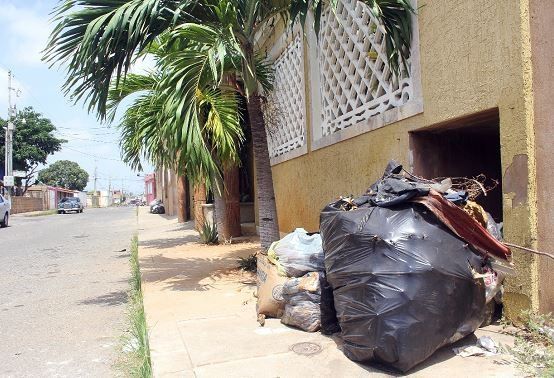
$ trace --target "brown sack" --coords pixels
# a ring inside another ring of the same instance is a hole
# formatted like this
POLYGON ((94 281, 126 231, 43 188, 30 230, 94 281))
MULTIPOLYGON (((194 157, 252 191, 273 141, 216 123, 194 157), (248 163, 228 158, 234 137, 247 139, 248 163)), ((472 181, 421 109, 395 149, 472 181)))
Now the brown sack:
POLYGON ((285 303, 282 294, 283 285, 287 280, 287 278, 279 275, 277 267, 271 263, 270 263, 266 255, 258 255, 257 264, 257 295, 258 293, 257 310, 258 314, 262 314, 271 317, 279 318, 283 315, 285 303))

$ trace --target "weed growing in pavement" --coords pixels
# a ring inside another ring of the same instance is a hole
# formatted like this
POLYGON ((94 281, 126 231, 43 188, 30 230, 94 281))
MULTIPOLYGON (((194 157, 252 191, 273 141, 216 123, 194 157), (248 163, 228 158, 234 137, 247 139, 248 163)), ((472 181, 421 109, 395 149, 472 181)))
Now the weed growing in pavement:
POLYGON ((148 331, 144 309, 140 270, 138 254, 138 237, 135 235, 132 240, 130 258, 131 276, 129 280, 130 286, 129 295, 128 312, 129 328, 127 333, 123 336, 122 345, 122 352, 124 356, 119 364, 121 369, 126 376, 146 378, 152 377, 152 371, 148 335, 148 331))
POLYGON ((257 254, 255 253, 244 258, 239 256, 239 268, 245 271, 256 273, 257 271, 257 254))
MULTIPOLYGON (((514 357, 516 363, 521 370, 525 373, 533 376, 548 377, 554 376, 554 319, 551 314, 542 315, 534 313, 530 311, 524 311, 521 317, 523 321, 523 327, 512 333, 515 338, 513 347, 505 346, 502 348, 514 357)), ((503 325, 509 324, 504 320, 503 325)))

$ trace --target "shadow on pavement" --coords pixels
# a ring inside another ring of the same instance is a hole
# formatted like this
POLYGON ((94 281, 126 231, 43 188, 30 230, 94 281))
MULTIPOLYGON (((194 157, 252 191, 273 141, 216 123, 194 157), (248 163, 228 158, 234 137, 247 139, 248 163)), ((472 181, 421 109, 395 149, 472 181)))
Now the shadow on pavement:
POLYGON ((188 235, 172 238, 166 238, 162 237, 158 239, 154 239, 145 241, 140 241, 139 244, 140 247, 156 249, 166 249, 181 246, 187 243, 196 242, 200 241, 199 236, 195 235, 188 235))
POLYGON ((115 306, 127 303, 128 297, 127 292, 122 290, 123 291, 119 291, 113 292, 96 297, 87 299, 79 302, 80 305, 88 305, 111 306, 115 306))
MULTIPOLYGON (((153 283, 160 282, 165 283, 165 290, 192 291, 205 291, 210 289, 213 282, 226 276, 237 274, 239 257, 245 257, 259 251, 259 247, 248 244, 242 248, 217 256, 212 253, 214 248, 223 248, 227 246, 206 247, 201 245, 197 247, 206 249, 206 257, 198 257, 198 255, 187 257, 167 257, 160 254, 150 256, 141 259, 141 269, 143 277, 143 282, 153 283)), ((245 279, 241 284, 246 286, 255 285, 252 280, 245 279)))

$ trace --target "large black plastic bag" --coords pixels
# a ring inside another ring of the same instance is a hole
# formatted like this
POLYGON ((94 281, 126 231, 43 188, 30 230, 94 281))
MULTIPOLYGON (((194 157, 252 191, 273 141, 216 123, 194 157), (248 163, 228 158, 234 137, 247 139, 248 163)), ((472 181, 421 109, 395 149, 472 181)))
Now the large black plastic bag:
POLYGON ((344 352, 351 360, 363 362, 373 361, 385 364, 405 372, 432 355, 440 347, 456 341, 475 331, 483 319, 485 296, 483 281, 473 278, 470 266, 480 272, 481 258, 472 252, 466 243, 457 238, 438 221, 433 214, 416 204, 403 204, 392 208, 372 207, 368 204, 351 211, 341 211, 339 202, 328 206, 322 211, 320 229, 323 241, 327 279, 333 289, 334 301, 344 343, 344 352))
POLYGON ((332 289, 326 278, 325 273, 321 271, 320 276, 321 298, 320 306, 321 318, 321 332, 326 335, 331 335, 341 331, 336 315, 336 310, 335 310, 333 294, 332 289))

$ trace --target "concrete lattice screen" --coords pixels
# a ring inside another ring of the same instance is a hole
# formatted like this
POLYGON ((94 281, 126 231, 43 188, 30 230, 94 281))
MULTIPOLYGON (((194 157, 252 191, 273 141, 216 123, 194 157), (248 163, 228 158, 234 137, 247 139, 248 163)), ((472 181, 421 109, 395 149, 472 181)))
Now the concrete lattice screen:
POLYGON ((267 129, 270 157, 276 157, 305 145, 305 107, 304 90, 303 44, 301 35, 297 33, 293 40, 291 41, 273 64, 275 70, 274 89, 268 97, 268 101, 264 108, 264 114, 268 125, 267 129))
POLYGON ((373 116, 402 105, 412 98, 412 78, 404 73, 398 78, 393 75, 387 61, 384 40, 384 28, 373 17, 368 6, 358 0, 340 0, 335 13, 328 9, 322 17, 322 26, 319 38, 321 45, 319 57, 320 63, 322 103, 321 127, 323 137, 366 120, 373 116))
MULTIPOLYGON (((275 78, 274 87, 264 108, 267 125, 270 157, 275 160, 284 161, 307 152, 307 114, 311 113, 312 140, 336 137, 342 130, 355 128, 373 118, 399 108, 418 97, 414 94, 414 78, 402 70, 399 76, 393 75, 388 64, 384 41, 384 28, 373 17, 368 6, 356 0, 339 0, 336 12, 326 9, 321 17, 321 29, 317 41, 313 35, 304 41, 301 29, 286 30, 273 46, 271 55, 274 60, 275 78), (314 67, 316 78, 305 70, 305 66, 314 67), (310 101, 306 101, 306 92, 310 97, 310 101), (316 102, 317 106, 306 103, 316 102)), ((408 116, 405 112, 394 116, 398 119, 408 116)), ((390 122, 393 117, 383 117, 384 123, 390 122)))

